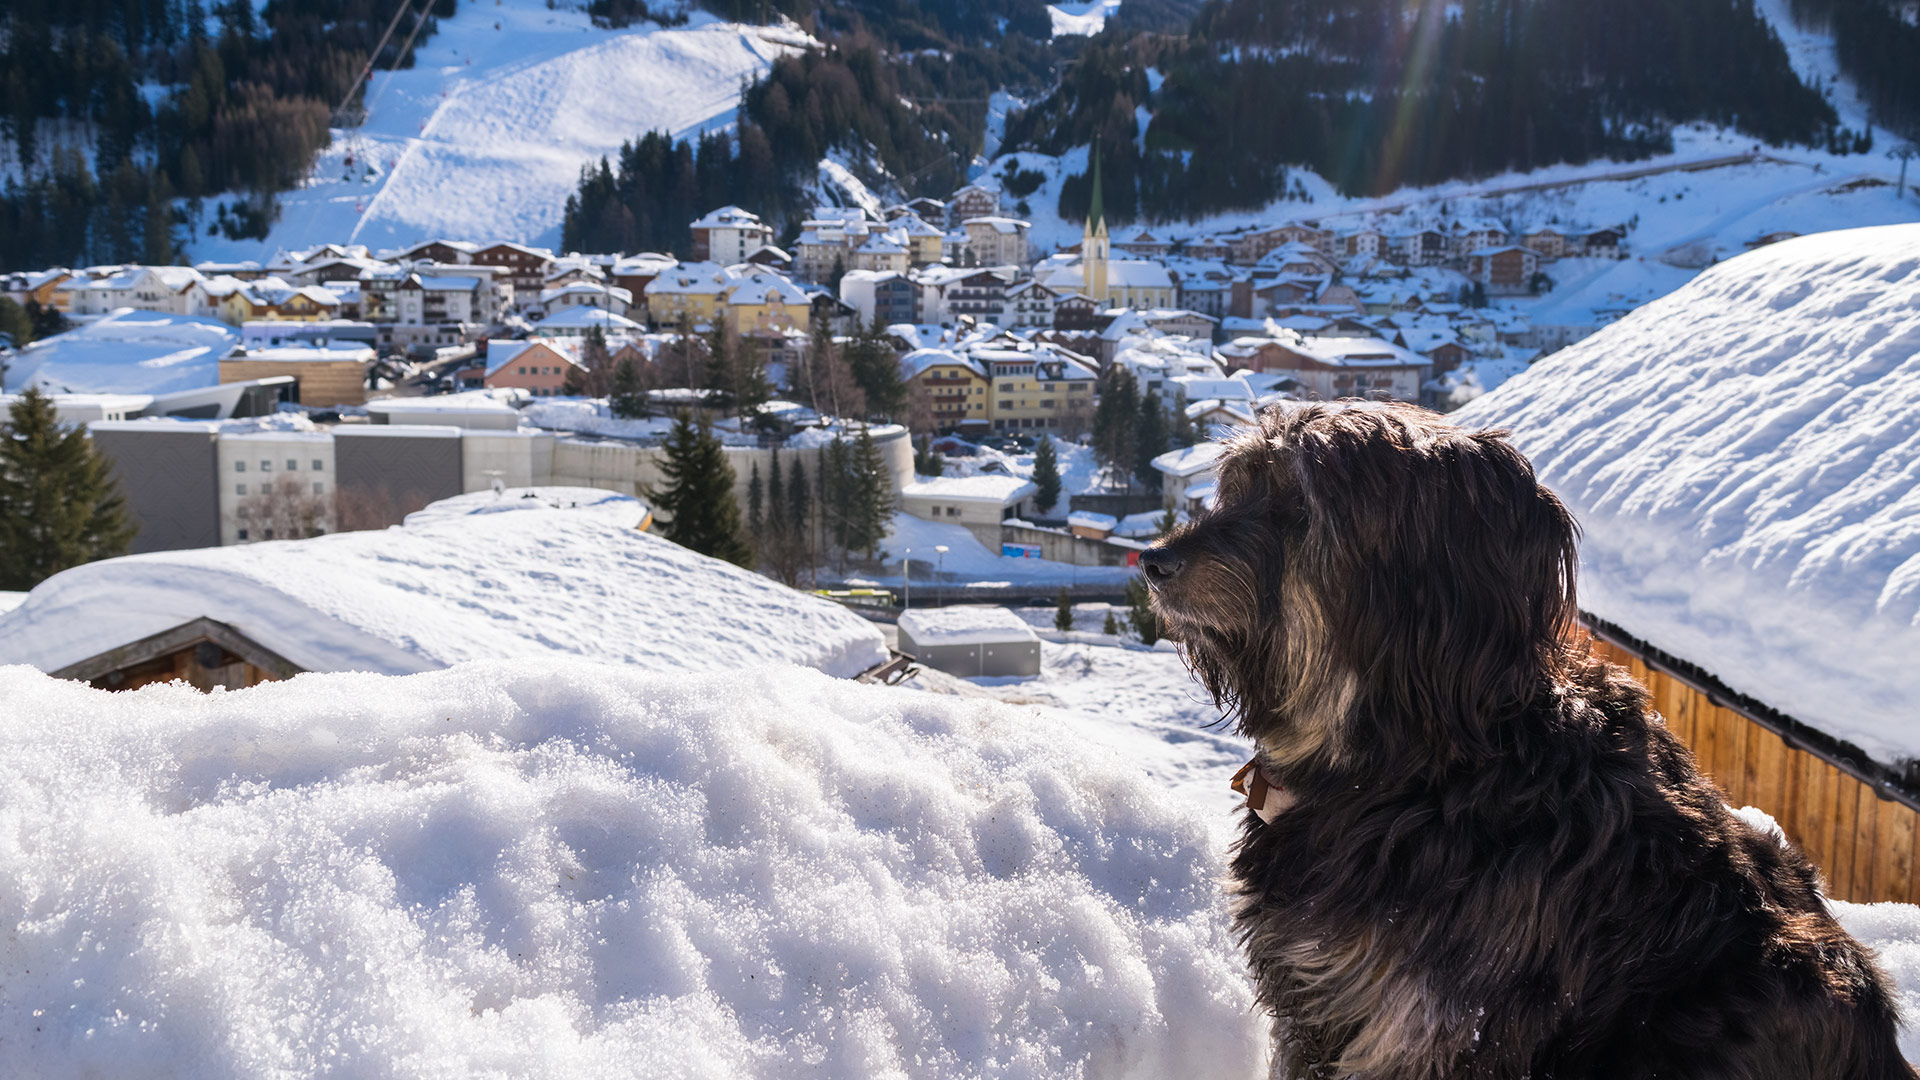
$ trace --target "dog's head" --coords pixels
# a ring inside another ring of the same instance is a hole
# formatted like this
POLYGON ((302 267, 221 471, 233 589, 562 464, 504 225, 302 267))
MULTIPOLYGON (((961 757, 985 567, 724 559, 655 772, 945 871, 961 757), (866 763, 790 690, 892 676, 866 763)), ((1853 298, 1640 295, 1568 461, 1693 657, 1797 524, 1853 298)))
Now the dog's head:
POLYGON ((1167 636, 1184 644, 1190 664, 1215 697, 1275 765, 1341 764, 1357 751, 1372 748, 1391 760, 1450 761, 1491 751, 1500 725, 1528 706, 1559 672, 1573 619, 1576 528, 1569 514, 1500 431, 1467 431, 1426 410, 1399 404, 1345 403, 1269 408, 1257 426, 1231 439, 1220 461, 1215 506, 1155 545, 1140 561, 1167 636))

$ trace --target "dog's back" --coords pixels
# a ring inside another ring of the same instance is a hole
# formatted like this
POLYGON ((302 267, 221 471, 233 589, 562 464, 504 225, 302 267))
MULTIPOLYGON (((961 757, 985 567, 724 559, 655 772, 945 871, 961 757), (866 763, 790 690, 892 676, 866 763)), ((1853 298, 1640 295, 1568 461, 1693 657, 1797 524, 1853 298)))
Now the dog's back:
POLYGON ((1694 1078, 1875 1080, 1916 1076, 1897 1050, 1893 999, 1870 957, 1828 914, 1808 860, 1730 812, 1623 673, 1593 662, 1572 684, 1542 699, 1542 711, 1500 755, 1431 782, 1302 785, 1293 807, 1266 825, 1252 816, 1233 868, 1242 888, 1239 920, 1267 1003, 1283 1018, 1297 1072, 1371 1077, 1694 1078))

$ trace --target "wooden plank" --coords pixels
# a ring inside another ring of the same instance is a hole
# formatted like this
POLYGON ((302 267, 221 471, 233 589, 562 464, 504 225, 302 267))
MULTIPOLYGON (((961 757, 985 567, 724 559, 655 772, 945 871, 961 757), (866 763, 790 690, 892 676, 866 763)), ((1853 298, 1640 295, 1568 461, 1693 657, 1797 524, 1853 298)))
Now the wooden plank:
POLYGON ((1852 882, 1852 894, 1848 899, 1863 903, 1878 900, 1875 890, 1875 872, 1879 857, 1877 838, 1878 813, 1881 801, 1871 786, 1855 781, 1857 809, 1856 808, 1852 882))
POLYGON ((1833 786, 1835 794, 1832 804, 1833 821, 1832 844, 1832 858, 1829 877, 1830 895, 1843 900, 1854 900, 1853 873, 1855 826, 1858 815, 1858 783, 1834 767, 1823 764, 1823 772, 1827 774, 1827 782, 1833 786))
POLYGON ((1658 679, 1660 706, 1663 715, 1667 717, 1677 736, 1690 743, 1693 735, 1692 726, 1692 715, 1689 703, 1691 695, 1688 690, 1679 680, 1662 674, 1658 679))
POLYGON ((1783 758, 1785 751, 1784 742, 1775 734, 1749 722, 1747 735, 1748 745, 1745 766, 1745 780, 1750 803, 1778 819, 1784 817, 1785 809, 1781 799, 1783 758))
POLYGON ((1712 721, 1711 708, 1703 699, 1696 698, 1690 701, 1690 711, 1692 715, 1693 745, 1697 767, 1717 783, 1721 780, 1715 773, 1717 766, 1716 758, 1718 742, 1718 733, 1712 721))
POLYGON ((1729 794, 1735 806, 1745 805, 1749 801, 1744 791, 1742 766, 1746 747, 1746 735, 1749 725, 1745 719, 1720 706, 1713 706, 1711 713, 1716 731, 1716 774, 1729 794))
POLYGON ((1899 803, 1883 803, 1879 809, 1881 846, 1885 877, 1883 882, 1876 874, 1876 891, 1882 899, 1904 903, 1911 902, 1913 897, 1913 851, 1917 816, 1911 808, 1899 803))
POLYGON ((1833 878, 1832 807, 1833 792, 1827 782, 1827 765, 1813 754, 1803 754, 1801 759, 1804 793, 1800 817, 1802 830, 1799 840, 1803 849, 1819 868, 1830 889, 1833 878))
POLYGON ((1812 858, 1804 838, 1805 824, 1806 794, 1805 770, 1802 760, 1806 755, 1785 746, 1783 741, 1781 788, 1779 798, 1781 812, 1776 818, 1791 840, 1812 858))

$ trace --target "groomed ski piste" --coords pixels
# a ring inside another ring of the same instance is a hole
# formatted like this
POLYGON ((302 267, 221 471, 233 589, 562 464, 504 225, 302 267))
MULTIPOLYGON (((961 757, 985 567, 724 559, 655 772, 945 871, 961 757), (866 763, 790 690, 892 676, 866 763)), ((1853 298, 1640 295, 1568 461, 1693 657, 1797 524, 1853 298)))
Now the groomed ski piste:
POLYGON ((280 196, 281 216, 264 241, 198 236, 190 247, 194 260, 264 260, 282 249, 301 249, 325 243, 360 243, 379 251, 438 237, 558 245, 565 201, 576 189, 582 166, 616 155, 621 144, 656 129, 686 140, 734 122, 742 87, 770 68, 775 57, 815 43, 797 28, 730 24, 690 7, 686 25, 668 28, 645 20, 620 30, 596 28, 583 9, 516 0, 485 6, 468 1, 416 50, 413 67, 374 73, 366 91, 368 118, 359 128, 337 129, 304 186, 280 196))

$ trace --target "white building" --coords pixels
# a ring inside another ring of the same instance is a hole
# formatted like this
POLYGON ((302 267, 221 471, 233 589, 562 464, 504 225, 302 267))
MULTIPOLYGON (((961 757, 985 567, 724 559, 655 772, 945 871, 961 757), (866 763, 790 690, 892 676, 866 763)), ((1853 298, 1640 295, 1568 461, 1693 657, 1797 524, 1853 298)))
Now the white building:
POLYGON ((901 511, 922 519, 964 526, 991 551, 1000 551, 1002 521, 1031 515, 1032 501, 1039 491, 1035 485, 1018 477, 988 474, 969 477, 919 478, 903 487, 901 494, 901 511))
POLYGON ((326 431, 265 430, 222 435, 216 442, 221 539, 223 545, 299 538, 333 531, 335 519, 335 458, 333 437, 326 431))
POLYGON ((695 261, 713 261, 726 266, 745 261, 748 256, 773 240, 772 230, 756 215, 735 206, 726 206, 712 212, 690 224, 692 236, 692 256, 695 261))

